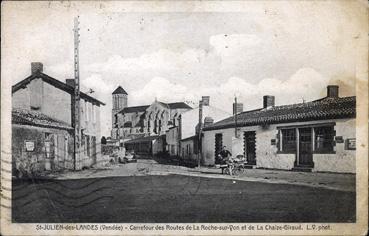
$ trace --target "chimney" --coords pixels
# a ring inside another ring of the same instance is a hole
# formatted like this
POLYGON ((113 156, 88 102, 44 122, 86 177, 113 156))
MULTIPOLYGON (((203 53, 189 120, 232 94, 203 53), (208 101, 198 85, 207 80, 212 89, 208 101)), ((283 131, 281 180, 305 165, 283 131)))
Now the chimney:
POLYGON ((267 95, 263 96, 263 108, 267 108, 271 107, 275 105, 275 97, 270 95, 267 95))
POLYGON ((237 114, 243 112, 243 103, 233 103, 233 114, 237 114))
POLYGON ((66 84, 74 88, 75 86, 75 80, 73 79, 66 79, 66 84))
POLYGON ((31 72, 32 74, 41 73, 43 72, 43 64, 40 62, 31 62, 31 72))
POLYGON ((214 123, 214 122, 213 118, 209 117, 205 117, 204 122, 204 127, 206 127, 214 123))
POLYGON ((209 106, 210 102, 210 96, 202 96, 203 106, 209 106))
POLYGON ((327 97, 336 98, 340 97, 339 96, 339 86, 335 85, 328 85, 327 88, 327 97))

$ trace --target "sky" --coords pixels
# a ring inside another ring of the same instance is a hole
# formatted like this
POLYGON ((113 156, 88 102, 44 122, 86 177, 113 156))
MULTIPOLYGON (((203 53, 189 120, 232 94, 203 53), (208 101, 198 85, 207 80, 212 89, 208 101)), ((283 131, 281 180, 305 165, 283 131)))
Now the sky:
POLYGON ((184 101, 195 107, 201 96, 209 95, 212 105, 231 113, 234 97, 244 104, 244 110, 262 107, 262 95, 275 95, 276 105, 289 104, 318 99, 326 95, 326 85, 331 84, 340 85, 340 96, 355 96, 355 85, 358 41, 367 36, 363 24, 366 20, 364 11, 360 10, 361 4, 355 1, 250 1, 239 3, 196 2, 184 3, 180 2, 158 4, 154 2, 129 4, 122 2, 90 2, 13 2, 2 4, 2 79, 9 79, 14 84, 30 75, 30 62, 37 61, 44 63, 44 73, 62 81, 73 76, 73 18, 79 14, 80 26, 80 74, 82 91, 95 90, 94 96, 107 104, 101 110, 102 135, 110 136, 112 91, 120 84, 128 93, 128 106, 151 104, 156 99, 165 102, 175 102, 184 101))

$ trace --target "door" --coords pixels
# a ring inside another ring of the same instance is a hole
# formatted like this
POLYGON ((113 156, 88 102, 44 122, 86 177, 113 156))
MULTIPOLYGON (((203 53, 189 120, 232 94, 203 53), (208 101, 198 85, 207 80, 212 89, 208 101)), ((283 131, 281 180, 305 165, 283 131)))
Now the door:
POLYGON ((96 141, 96 137, 94 136, 92 136, 92 164, 97 164, 97 160, 96 145, 97 145, 96 141))
POLYGON ((312 129, 310 128, 300 128, 299 131, 299 149, 298 166, 307 166, 312 167, 313 163, 312 156, 312 129))
POLYGON ((247 162, 247 164, 254 165, 256 165, 256 147, 255 149, 256 141, 256 132, 254 131, 249 131, 244 133, 244 151, 247 162))
POLYGON ((58 169, 62 169, 64 167, 65 157, 65 139, 64 135, 58 135, 57 138, 57 154, 58 152, 57 158, 57 162, 55 164, 58 169))
POLYGON ((222 139, 222 134, 220 133, 216 134, 215 135, 215 164, 220 164, 221 162, 221 158, 218 157, 219 153, 222 151, 222 147, 223 143, 222 141, 223 137, 222 139))

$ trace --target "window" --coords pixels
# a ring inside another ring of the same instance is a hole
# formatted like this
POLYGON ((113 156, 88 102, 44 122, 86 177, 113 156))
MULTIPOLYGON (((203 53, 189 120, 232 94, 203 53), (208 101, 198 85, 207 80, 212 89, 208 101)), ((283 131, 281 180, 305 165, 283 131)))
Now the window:
POLYGON ((86 148, 87 156, 90 157, 91 155, 90 150, 91 152, 90 147, 90 136, 87 135, 86 138, 86 148))
POLYGON ((314 128, 315 136, 315 152, 320 152, 324 153, 329 152, 333 152, 335 131, 334 130, 333 126, 325 126, 321 127, 318 127, 314 128))
POLYGON ((84 101, 84 107, 85 117, 85 121, 88 121, 88 116, 87 103, 88 102, 84 101))
POLYGON ((96 123, 96 105, 95 107, 92 103, 92 113, 93 123, 96 123))
POLYGON ((281 130, 282 134, 282 149, 281 151, 289 153, 294 153, 296 150, 296 133, 295 129, 283 129, 281 130))
POLYGON ((175 153, 175 145, 171 145, 171 154, 174 155, 175 153))
POLYGON ((88 116, 91 121, 92 119, 92 104, 90 103, 88 103, 88 116))

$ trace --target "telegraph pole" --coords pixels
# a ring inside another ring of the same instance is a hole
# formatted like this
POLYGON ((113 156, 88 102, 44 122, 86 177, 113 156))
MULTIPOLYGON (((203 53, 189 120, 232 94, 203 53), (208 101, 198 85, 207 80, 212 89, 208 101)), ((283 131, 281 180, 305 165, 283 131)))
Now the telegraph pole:
POLYGON ((237 123, 237 97, 235 96, 234 108, 233 111, 234 109, 234 113, 235 129, 235 138, 238 138, 237 123))
POLYGON ((74 95, 73 104, 74 102, 74 122, 73 120, 74 126, 74 169, 76 170, 80 169, 80 149, 81 139, 80 116, 80 92, 79 69, 79 19, 78 21, 79 16, 74 18, 74 74, 75 78, 74 95))
POLYGON ((203 102, 201 99, 199 102, 199 120, 198 137, 198 167, 200 167, 201 161, 201 154, 202 156, 201 148, 202 150, 201 146, 202 142, 201 143, 202 133, 202 124, 203 108, 203 102))

